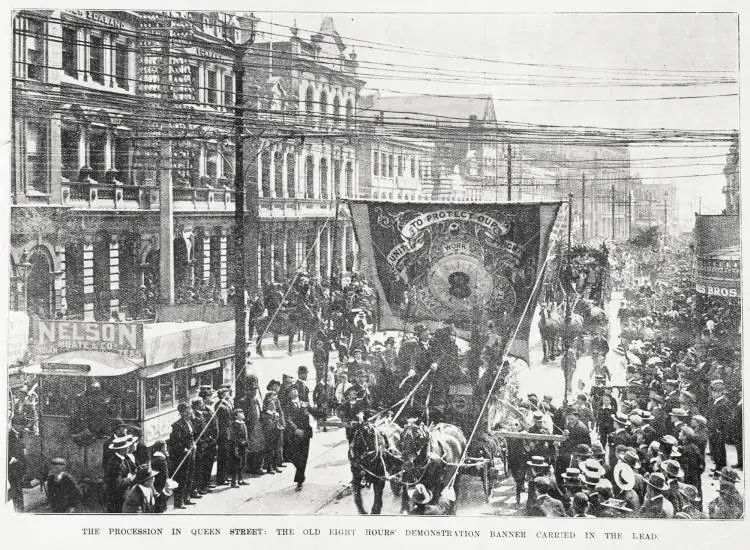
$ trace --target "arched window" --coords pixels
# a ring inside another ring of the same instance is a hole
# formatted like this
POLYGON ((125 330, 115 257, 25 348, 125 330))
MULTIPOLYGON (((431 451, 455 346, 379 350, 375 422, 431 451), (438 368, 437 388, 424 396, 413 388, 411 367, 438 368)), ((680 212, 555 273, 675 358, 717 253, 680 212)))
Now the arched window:
POLYGON ((307 89, 305 97, 305 110, 308 117, 312 115, 314 107, 313 98, 313 89, 311 85, 307 89))
POLYGON ((334 122, 334 124, 338 124, 340 117, 340 100, 337 94, 334 98, 332 108, 332 115, 334 122))
POLYGON ((346 163, 345 173, 346 189, 346 193, 347 197, 354 197, 353 167, 351 160, 346 163))
POLYGON ((333 170, 334 188, 334 192, 340 194, 344 192, 341 185, 341 160, 335 160, 333 170))
POLYGON ((325 121, 327 114, 328 105, 327 104, 327 95, 325 92, 321 92, 319 100, 319 104, 320 120, 321 122, 325 121))
POLYGON ((410 173, 412 178, 416 178, 416 163, 414 158, 412 157, 410 160, 410 173))
POLYGON ((283 157, 281 152, 275 152, 274 155, 274 185, 275 193, 276 197, 283 197, 283 157))
POLYGON ((314 198, 314 160, 312 156, 307 156, 305 166, 305 178, 306 182, 305 193, 305 198, 314 198))
POLYGON ((321 158, 319 171, 320 173, 320 183, 321 195, 320 195, 322 199, 328 199, 328 164, 326 158, 321 158))
POLYGON ((53 297, 53 267, 52 258, 45 247, 37 246, 28 257, 28 261, 31 265, 26 277, 25 286, 26 284, 26 310, 30 315, 35 314, 43 319, 52 317, 52 309, 54 304, 53 297))
POLYGON ((295 155, 292 153, 287 153, 287 179, 286 183, 287 187, 287 193, 289 198, 296 198, 296 172, 295 155))
POLYGON ((353 120, 353 107, 351 99, 348 99, 346 103, 346 110, 345 117, 346 125, 349 126, 352 124, 353 120))
POLYGON ((261 158, 261 191, 263 197, 271 197, 270 186, 270 177, 271 157, 270 152, 266 150, 262 153, 261 158))

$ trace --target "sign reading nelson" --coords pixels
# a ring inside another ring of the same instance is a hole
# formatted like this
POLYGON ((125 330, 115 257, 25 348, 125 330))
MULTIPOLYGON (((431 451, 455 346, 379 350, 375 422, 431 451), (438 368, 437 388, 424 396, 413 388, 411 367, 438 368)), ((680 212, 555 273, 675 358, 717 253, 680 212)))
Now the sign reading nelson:
POLYGON ((143 357, 143 323, 92 322, 65 320, 36 320, 32 328, 34 345, 33 352, 38 357, 48 356, 76 350, 88 350, 108 352, 113 352, 125 357, 138 358, 143 357))

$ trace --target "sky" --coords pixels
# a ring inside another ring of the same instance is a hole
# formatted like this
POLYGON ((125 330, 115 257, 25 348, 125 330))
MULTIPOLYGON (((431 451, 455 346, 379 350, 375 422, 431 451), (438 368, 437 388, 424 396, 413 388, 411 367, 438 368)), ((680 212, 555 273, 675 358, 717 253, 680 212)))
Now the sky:
MULTIPOLYGON (((738 23, 736 14, 689 13, 681 14, 607 14, 387 13, 255 12, 262 22, 258 30, 289 37, 288 28, 295 20, 302 37, 319 28, 323 16, 333 16, 337 31, 358 56, 361 78, 366 81, 366 90, 378 90, 383 96, 402 93, 463 94, 492 94, 498 119, 524 123, 622 128, 656 128, 729 131, 739 128, 739 96, 663 100, 646 98, 738 94, 738 77, 738 23), (666 85, 687 79, 693 86, 666 85), (723 83, 700 86, 707 80, 723 83), (468 81, 456 82, 456 75, 468 81)), ((704 213, 720 211, 724 201, 720 191, 725 182, 722 171, 728 146, 714 147, 704 143, 693 146, 632 146, 633 174, 639 174, 645 183, 677 180, 681 217, 689 221, 700 200, 704 213), (656 157, 680 157, 673 160, 642 160, 656 157)))

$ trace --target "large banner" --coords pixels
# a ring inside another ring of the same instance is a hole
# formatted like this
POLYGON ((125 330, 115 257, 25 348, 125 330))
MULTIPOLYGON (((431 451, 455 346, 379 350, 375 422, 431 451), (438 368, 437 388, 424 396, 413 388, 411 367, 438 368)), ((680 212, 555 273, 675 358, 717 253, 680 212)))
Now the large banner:
POLYGON ((419 323, 434 329, 451 322, 461 331, 470 331, 473 323, 479 319, 502 337, 509 338, 519 322, 520 329, 510 351, 515 356, 528 360, 528 334, 536 297, 531 294, 547 253, 550 233, 560 207, 561 202, 490 204, 462 203, 393 203, 377 201, 353 201, 349 203, 361 255, 361 271, 373 284, 379 295, 378 321, 381 329, 399 329, 419 323), (521 319, 525 306, 530 301, 527 315, 521 319))
POLYGON ((696 215, 695 235, 696 245, 696 290, 704 294, 734 298, 739 297, 741 288, 740 235, 739 215, 696 215))

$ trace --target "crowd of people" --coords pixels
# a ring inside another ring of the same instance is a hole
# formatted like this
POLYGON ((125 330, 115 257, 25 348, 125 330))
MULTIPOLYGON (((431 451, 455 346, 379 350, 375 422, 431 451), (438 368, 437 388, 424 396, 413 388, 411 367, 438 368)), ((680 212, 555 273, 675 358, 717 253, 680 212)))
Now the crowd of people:
POLYGON ((619 344, 610 350, 606 339, 594 339, 588 349, 593 366, 591 386, 579 384, 574 402, 566 408, 552 406, 552 397, 532 394, 514 400, 522 413, 509 429, 530 433, 564 436, 557 441, 538 439, 508 439, 508 465, 516 483, 517 503, 525 489, 528 493, 524 514, 534 516, 695 518, 737 519, 743 516, 743 498, 737 488, 742 462, 742 427, 741 360, 736 338, 740 321, 739 304, 728 299, 707 299, 694 291, 687 256, 678 248, 646 253, 660 261, 634 265, 644 252, 621 250, 616 253, 627 268, 618 271, 617 284, 628 299, 622 301, 620 312, 623 327, 619 344), (704 471, 718 484, 718 496, 709 502, 704 499, 704 471), (726 448, 730 443, 736 446, 737 463, 728 465, 726 448), (612 381, 612 372, 626 373, 616 386, 612 381))

